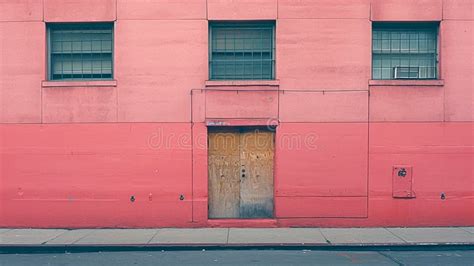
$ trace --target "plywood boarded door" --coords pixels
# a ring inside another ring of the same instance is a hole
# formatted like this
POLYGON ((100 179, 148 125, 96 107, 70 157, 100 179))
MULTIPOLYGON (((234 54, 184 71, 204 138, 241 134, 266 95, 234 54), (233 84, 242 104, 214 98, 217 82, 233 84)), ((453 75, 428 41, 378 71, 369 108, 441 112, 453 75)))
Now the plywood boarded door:
POLYGON ((230 128, 226 130, 215 130, 209 133, 208 139, 209 143, 208 154, 209 190, 209 218, 232 218, 239 217, 240 180, 240 159, 239 134, 239 130, 230 128))
POLYGON ((209 163, 208 167, 209 173, 209 218, 273 218, 273 168, 274 146, 274 133, 266 130, 254 128, 214 128, 209 130, 209 163))
POLYGON ((240 154, 241 172, 240 195, 240 218, 268 218, 273 217, 273 167, 274 149, 273 132, 255 129, 241 132, 240 137, 240 154))

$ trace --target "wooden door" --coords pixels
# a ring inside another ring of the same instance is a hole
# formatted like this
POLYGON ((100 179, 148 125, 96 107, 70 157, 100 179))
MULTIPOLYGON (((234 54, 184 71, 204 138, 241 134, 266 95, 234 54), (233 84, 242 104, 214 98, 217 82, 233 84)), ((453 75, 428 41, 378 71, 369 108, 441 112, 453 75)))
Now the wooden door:
POLYGON ((273 168, 274 146, 274 132, 256 128, 211 128, 209 132, 208 166, 209 176, 209 218, 273 218, 273 168))
POLYGON ((240 181, 240 160, 239 133, 238 129, 217 130, 209 133, 208 137, 209 145, 208 150, 209 200, 209 218, 232 218, 239 217, 240 181))
POLYGON ((273 217, 273 169, 274 145, 273 132, 260 130, 259 129, 240 132, 240 161, 241 165, 240 192, 240 218, 268 218, 273 217))

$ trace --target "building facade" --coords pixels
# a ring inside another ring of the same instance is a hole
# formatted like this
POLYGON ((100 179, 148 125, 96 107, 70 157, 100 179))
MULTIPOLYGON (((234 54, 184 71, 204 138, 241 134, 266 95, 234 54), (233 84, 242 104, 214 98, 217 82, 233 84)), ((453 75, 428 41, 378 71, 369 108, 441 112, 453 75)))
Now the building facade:
POLYGON ((474 139, 473 132, 474 0, 72 0, 0 0, 0 157, 0 227, 196 227, 219 226, 281 227, 294 226, 367 227, 376 226, 474 226, 474 139))

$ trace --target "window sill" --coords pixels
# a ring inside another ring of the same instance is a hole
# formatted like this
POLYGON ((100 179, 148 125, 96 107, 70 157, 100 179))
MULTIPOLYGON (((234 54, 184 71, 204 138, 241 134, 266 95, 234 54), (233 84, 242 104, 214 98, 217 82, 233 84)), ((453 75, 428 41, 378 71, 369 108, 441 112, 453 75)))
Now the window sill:
POLYGON ((279 80, 208 80, 204 83, 206 87, 219 87, 238 86, 265 86, 278 87, 279 85, 279 80))
POLYGON ((436 80, 369 80, 369 86, 444 86, 444 80, 438 80, 440 79, 436 80))
POLYGON ((92 80, 90 81, 42 81, 42 87, 116 87, 117 85, 117 81, 115 80, 92 80))

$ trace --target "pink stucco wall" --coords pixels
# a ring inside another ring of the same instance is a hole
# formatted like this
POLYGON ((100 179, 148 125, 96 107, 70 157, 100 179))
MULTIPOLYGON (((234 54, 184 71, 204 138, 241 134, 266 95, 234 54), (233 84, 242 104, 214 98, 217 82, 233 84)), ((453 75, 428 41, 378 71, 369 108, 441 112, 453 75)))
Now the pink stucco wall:
POLYGON ((66 0, 9 0, 0 3, 0 227, 137 227, 268 226, 387 226, 474 225, 474 122, 473 99, 474 53, 474 0, 258 0, 250 1, 218 0, 66 0), (277 122, 275 160, 275 220, 207 220, 207 125, 212 121, 226 124, 243 125, 265 124, 270 119, 277 122), (276 82, 208 82, 208 20, 276 20, 276 82), (440 21, 440 82, 371 82, 371 21, 440 21), (114 21, 115 82, 78 82, 58 84, 46 81, 46 22, 74 22, 79 21, 114 21), (392 166, 412 165, 415 199, 392 198, 392 166), (314 146, 295 148, 284 144, 288 136, 299 138, 314 136, 314 146))

